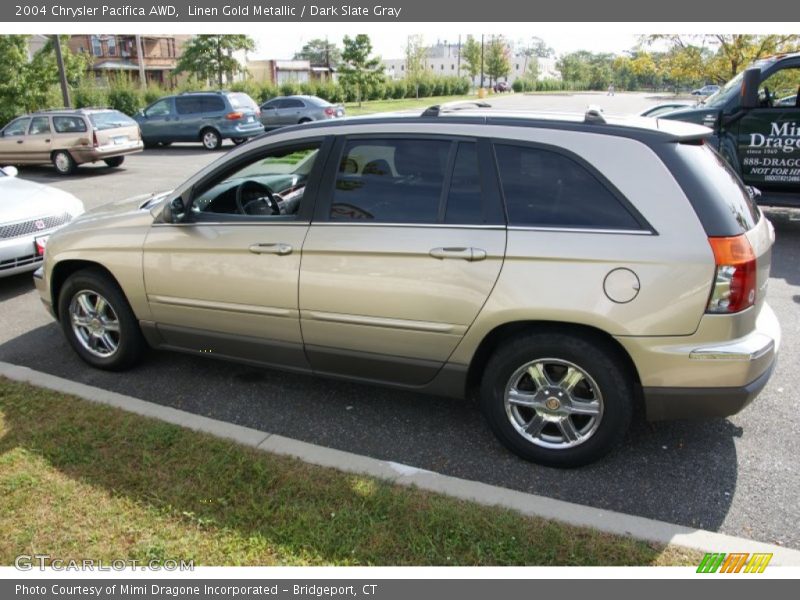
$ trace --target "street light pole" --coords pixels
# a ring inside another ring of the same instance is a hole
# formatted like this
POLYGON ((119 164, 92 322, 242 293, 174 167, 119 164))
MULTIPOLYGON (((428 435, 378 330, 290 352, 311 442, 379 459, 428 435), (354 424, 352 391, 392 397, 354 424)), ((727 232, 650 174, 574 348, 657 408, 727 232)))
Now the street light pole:
POLYGON ((53 38, 56 60, 59 73, 59 77, 63 101, 65 108, 71 108, 71 99, 64 66, 61 44, 59 35, 54 35, 53 38))
POLYGON ((481 38, 481 71, 480 84, 481 90, 484 86, 484 36, 482 33, 481 38))

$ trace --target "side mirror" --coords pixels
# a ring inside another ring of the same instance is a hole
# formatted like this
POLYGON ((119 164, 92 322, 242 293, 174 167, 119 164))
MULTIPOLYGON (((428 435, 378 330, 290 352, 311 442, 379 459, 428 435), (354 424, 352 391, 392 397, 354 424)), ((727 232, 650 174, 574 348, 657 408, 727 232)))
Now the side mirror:
POLYGON ((18 170, 16 167, 12 166, 4 166, 6 167, 2 167, 3 172, 8 176, 11 177, 16 177, 18 174, 18 170))
POLYGON ((751 109, 759 106, 758 92, 761 79, 761 71, 757 68, 747 69, 744 73, 742 82, 740 104, 741 108, 746 109, 751 109))
POLYGON ((135 116, 145 117, 146 119, 146 114, 144 110, 145 109, 139 109, 135 114, 135 116))
POLYGON ((164 208, 161 219, 164 223, 180 223, 185 221, 187 217, 187 208, 182 196, 178 196, 168 201, 168 202, 164 208))

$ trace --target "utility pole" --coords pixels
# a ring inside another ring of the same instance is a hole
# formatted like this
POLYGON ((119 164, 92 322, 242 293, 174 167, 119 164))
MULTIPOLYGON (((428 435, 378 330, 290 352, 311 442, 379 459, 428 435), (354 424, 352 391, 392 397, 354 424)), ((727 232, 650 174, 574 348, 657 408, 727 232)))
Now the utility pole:
POLYGON ((481 38, 481 69, 480 84, 481 90, 484 86, 484 36, 482 33, 481 38))
POLYGON ((458 46, 457 67, 457 77, 460 78, 461 56, 461 34, 459 34, 458 41, 458 46))
POLYGON ((64 107, 67 108, 71 108, 71 103, 70 94, 65 71, 62 52, 61 43, 59 35, 54 35, 53 38, 56 58, 64 107))
POLYGON ((140 83, 140 87, 145 88, 147 84, 145 71, 143 47, 141 37, 138 33, 135 37, 137 56, 138 67, 140 83))

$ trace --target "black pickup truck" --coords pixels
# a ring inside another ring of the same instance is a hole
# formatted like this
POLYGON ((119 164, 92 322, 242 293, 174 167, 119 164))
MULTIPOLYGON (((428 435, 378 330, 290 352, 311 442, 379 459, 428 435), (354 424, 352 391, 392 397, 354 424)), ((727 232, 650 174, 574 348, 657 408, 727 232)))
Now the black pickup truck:
POLYGON ((720 152, 748 185, 758 189, 761 193, 756 200, 761 204, 800 207, 800 52, 773 56, 759 60, 731 80, 716 93, 695 106, 660 114, 658 118, 680 120, 705 125, 715 130, 714 142, 720 152))

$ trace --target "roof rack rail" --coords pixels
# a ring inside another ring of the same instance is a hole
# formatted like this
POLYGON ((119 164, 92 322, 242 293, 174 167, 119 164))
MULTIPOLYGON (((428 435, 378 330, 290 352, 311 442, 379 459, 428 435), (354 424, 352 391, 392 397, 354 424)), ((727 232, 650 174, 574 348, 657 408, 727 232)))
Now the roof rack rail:
POLYGON ((435 105, 431 106, 424 111, 421 116, 424 117, 434 117, 438 116, 443 112, 461 110, 474 107, 481 108, 491 108, 491 104, 480 101, 456 101, 458 102, 447 103, 439 105, 435 105))
POLYGON ((607 122, 603 114, 602 108, 596 105, 589 105, 585 113, 584 120, 585 123, 589 123, 606 124, 607 122))
POLYGON ((40 109, 33 112, 32 114, 42 113, 59 112, 67 111, 90 110, 105 110, 111 108, 107 106, 83 106, 81 107, 53 107, 45 109, 40 109))
POLYGON ((222 95, 231 92, 228 90, 225 89, 221 90, 206 90, 184 91, 179 93, 178 95, 203 94, 217 94, 222 95))

